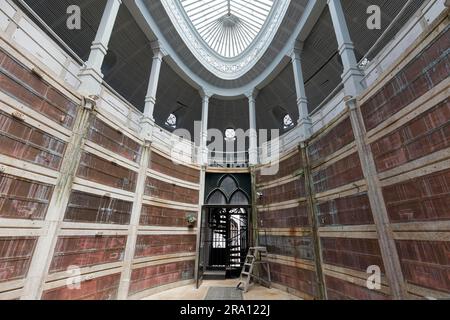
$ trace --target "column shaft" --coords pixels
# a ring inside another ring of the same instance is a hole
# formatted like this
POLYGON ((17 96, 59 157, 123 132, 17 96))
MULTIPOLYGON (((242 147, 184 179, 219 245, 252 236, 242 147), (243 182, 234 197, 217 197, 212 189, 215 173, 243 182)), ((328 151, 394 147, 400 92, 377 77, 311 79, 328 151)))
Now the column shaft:
POLYGON ((94 40, 91 47, 91 51, 85 68, 81 72, 79 76, 81 83, 79 90, 82 94, 89 95, 97 95, 100 93, 103 76, 101 69, 103 62, 108 50, 108 46, 119 10, 122 0, 107 0, 106 6, 98 29, 94 40))
POLYGON ((257 139, 256 116, 256 93, 252 92, 251 94, 248 94, 249 106, 249 165, 254 166, 258 164, 258 144, 257 139))
POLYGON ((363 86, 362 82, 363 78, 363 74, 358 67, 353 45, 347 25, 341 2, 340 0, 328 0, 328 3, 333 24, 343 65, 344 71, 342 77, 344 86, 347 94, 354 96, 356 96, 363 90, 363 86))
POLYGON ((141 123, 144 138, 151 141, 152 137, 153 129, 155 124, 154 115, 154 109, 156 102, 156 98, 159 80, 163 58, 164 54, 158 42, 154 42, 152 45, 153 53, 154 53, 148 86, 147 93, 145 98, 145 102, 144 113, 141 123))
POLYGON ((208 164, 208 149, 207 145, 208 135, 208 128, 209 106, 209 101, 210 95, 207 93, 203 92, 202 95, 202 116, 200 144, 199 157, 199 164, 205 166, 208 164))
POLYGON ((299 134, 301 141, 305 141, 307 139, 311 136, 311 127, 312 125, 308 110, 308 103, 304 83, 302 68, 301 54, 303 49, 303 43, 296 43, 292 57, 292 63, 294 75, 295 84, 297 100, 297 105, 299 114, 298 123, 298 128, 299 134))

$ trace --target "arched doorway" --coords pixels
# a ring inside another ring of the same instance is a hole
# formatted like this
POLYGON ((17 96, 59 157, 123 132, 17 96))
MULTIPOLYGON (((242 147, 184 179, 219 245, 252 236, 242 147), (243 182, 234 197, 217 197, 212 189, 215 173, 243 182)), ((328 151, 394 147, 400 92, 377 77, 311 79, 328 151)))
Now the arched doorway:
POLYGON ((198 284, 205 278, 212 275, 212 278, 219 279, 238 277, 243 266, 249 245, 250 225, 249 225, 251 209, 251 198, 249 184, 247 180, 250 176, 238 176, 230 174, 226 174, 220 175, 217 174, 207 177, 208 182, 205 191, 205 204, 202 211, 202 220, 200 226, 200 244, 199 257, 198 284))

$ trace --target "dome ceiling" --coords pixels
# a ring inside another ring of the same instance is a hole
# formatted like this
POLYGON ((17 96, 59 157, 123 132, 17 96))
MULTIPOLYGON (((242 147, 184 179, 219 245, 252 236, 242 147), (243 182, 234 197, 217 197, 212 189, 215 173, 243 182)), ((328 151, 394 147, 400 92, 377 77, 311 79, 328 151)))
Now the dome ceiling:
POLYGON ((250 71, 263 56, 279 30, 291 2, 290 0, 189 0, 160 0, 165 10, 177 32, 196 59, 212 74, 223 80, 233 80, 238 79, 250 71))
POLYGON ((246 50, 253 42, 263 27, 274 4, 274 0, 212 0, 181 0, 183 7, 193 26, 208 46, 221 56, 225 58, 235 58, 246 50))

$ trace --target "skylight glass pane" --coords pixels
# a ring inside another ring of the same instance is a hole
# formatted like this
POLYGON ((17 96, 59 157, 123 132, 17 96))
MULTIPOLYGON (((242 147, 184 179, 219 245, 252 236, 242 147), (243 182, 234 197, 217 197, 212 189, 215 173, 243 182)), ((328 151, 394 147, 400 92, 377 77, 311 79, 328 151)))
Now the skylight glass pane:
POLYGON ((180 1, 192 23, 200 35, 211 48, 220 55, 227 58, 232 58, 237 56, 247 49, 257 36, 264 24, 273 6, 273 0, 180 0, 180 1))

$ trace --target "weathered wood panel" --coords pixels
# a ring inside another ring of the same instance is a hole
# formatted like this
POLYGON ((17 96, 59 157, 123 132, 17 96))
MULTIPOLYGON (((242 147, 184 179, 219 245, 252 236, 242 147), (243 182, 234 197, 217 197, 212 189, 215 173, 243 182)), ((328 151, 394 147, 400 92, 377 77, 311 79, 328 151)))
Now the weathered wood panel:
POLYGON ((174 209, 164 207, 160 207, 149 205, 143 205, 140 218, 140 225, 146 226, 179 227, 186 227, 186 216, 189 214, 195 214, 195 212, 190 211, 186 210, 174 209))
POLYGON ((320 226, 359 225, 373 225, 374 222, 368 196, 367 193, 363 193, 346 197, 342 197, 327 201, 318 202, 316 205, 317 216, 320 226))
POLYGON ((49 202, 53 192, 53 186, 46 184, 33 181, 26 179, 4 174, 0 174, 0 217, 3 218, 19 219, 42 220, 44 219, 48 209, 49 202))
POLYGON ((444 31, 406 66, 391 80, 365 103, 361 107, 363 117, 367 130, 371 130, 408 105, 446 79, 450 73, 450 28, 448 24, 444 31))
POLYGON ((358 153, 354 153, 324 168, 317 169, 312 172, 313 185, 315 193, 319 193, 323 192, 356 182, 364 178, 358 153))
POLYGON ((83 152, 80 164, 76 175, 81 178, 108 186, 132 192, 134 192, 136 187, 137 173, 131 170, 118 165, 117 164, 106 160, 102 158, 87 152, 83 152))
POLYGON ((28 272, 31 259, 37 241, 37 237, 0 237, 0 282, 10 281, 25 278, 28 272))
POLYGON ((58 239, 50 268, 50 273, 65 271, 71 266, 75 266, 79 268, 114 262, 118 262, 123 260, 124 253, 127 236, 61 236, 58 239))
POLYGON ((278 167, 278 171, 274 174, 266 175, 262 175, 261 170, 256 170, 256 183, 257 185, 273 181, 289 176, 293 176, 303 168, 303 165, 301 157, 298 151, 296 151, 290 156, 283 160, 279 162, 278 167))
POLYGON ((407 241, 396 241, 401 261, 403 273, 407 282, 416 285, 431 289, 450 293, 450 254, 450 242, 446 241, 417 241, 413 240, 407 241))
POLYGON ((175 184, 164 181, 150 177, 147 177, 145 189, 145 195, 166 200, 189 204, 198 204, 199 198, 199 194, 198 190, 182 187, 175 184))
POLYGON ((416 178, 383 188, 383 192, 388 212, 391 222, 437 221, 450 219, 450 169, 436 173, 416 178))
POLYGON ((0 153, 17 159, 22 160, 46 167, 55 170, 59 171, 66 146, 65 142, 39 129, 35 128, 12 116, 0 111, 0 153))
POLYGON ((304 198, 306 195, 304 180, 304 176, 290 182, 278 185, 265 189, 260 190, 262 197, 258 198, 257 203, 259 205, 266 205, 283 202, 291 200, 295 200, 300 198, 304 198))
POLYGON ((430 154, 444 149, 450 147, 450 99, 447 99, 437 105, 407 124, 399 128, 390 134, 373 143, 371 146, 378 172, 384 172, 423 157, 430 154))
POLYGON ((142 146, 137 142, 126 135, 120 131, 113 128, 98 118, 95 118, 91 127, 88 132, 87 139, 105 148, 114 153, 122 156, 134 162, 139 163, 141 155, 142 150, 142 146))
POLYGON ((117 199, 105 196, 104 197, 77 191, 73 191, 69 199, 69 201, 63 221, 72 222, 102 223, 107 224, 119 224, 124 225, 129 224, 132 210, 132 203, 130 202, 117 199))
POLYGON ((173 177, 189 182, 198 184, 200 181, 200 171, 196 169, 183 165, 174 163, 171 159, 165 157, 156 152, 153 152, 151 158, 149 166, 150 170, 151 169, 169 176, 173 177))
POLYGON ((191 252, 195 252, 196 248, 196 235, 139 235, 137 239, 135 255, 135 258, 139 258, 151 256, 165 255, 170 254, 191 252))
POLYGON ((120 273, 109 275, 81 282, 79 290, 65 286, 44 291, 42 298, 44 300, 116 300, 120 279, 120 273))
POLYGON ((269 235, 261 235, 259 240, 261 245, 267 247, 268 251, 272 254, 284 256, 313 261, 314 259, 314 251, 311 236, 276 236, 267 234, 269 235))
POLYGON ((145 267, 133 270, 131 278, 130 290, 129 295, 132 295, 145 290, 171 283, 192 279, 194 275, 194 260, 184 261, 159 265, 145 267))
POLYGON ((308 213, 308 207, 306 202, 302 202, 296 207, 285 209, 279 209, 268 211, 258 211, 258 224, 259 228, 284 228, 288 229, 295 228, 310 227, 311 225, 308 213))
POLYGON ((333 300, 386 300, 390 299, 388 296, 378 291, 368 289, 362 286, 330 276, 325 277, 327 291, 327 295, 328 299, 333 300))
POLYGON ((277 263, 270 263, 271 277, 273 282, 279 283, 287 287, 309 295, 313 299, 319 298, 319 293, 316 273, 312 271, 304 269, 277 263))
POLYGON ((366 272, 369 266, 378 266, 383 273, 384 267, 378 242, 376 239, 360 239, 338 238, 321 238, 322 252, 323 262, 327 264, 338 266, 359 271, 366 272))
POLYGON ((44 81, 34 73, 9 56, 2 50, 0 50, 0 90, 36 111, 44 115, 53 121, 69 129, 73 127, 77 111, 77 102, 72 101, 44 81))
POLYGON ((309 161, 313 164, 323 161, 323 160, 351 143, 355 140, 349 116, 347 118, 341 121, 336 125, 332 127, 329 131, 311 143, 308 147, 308 153, 309 161))

